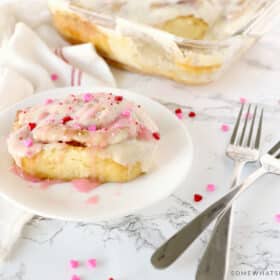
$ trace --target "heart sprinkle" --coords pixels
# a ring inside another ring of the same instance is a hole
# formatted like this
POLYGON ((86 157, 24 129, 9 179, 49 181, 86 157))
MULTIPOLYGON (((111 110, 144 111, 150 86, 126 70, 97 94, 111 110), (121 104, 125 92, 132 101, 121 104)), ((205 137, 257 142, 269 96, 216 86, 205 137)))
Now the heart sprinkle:
POLYGON ((51 80, 54 81, 58 80, 58 75, 54 73, 52 74, 51 75, 51 80))
POLYGON ((92 268, 96 268, 97 264, 97 260, 95 259, 90 259, 87 261, 88 267, 92 268))
POLYGON ((122 112, 121 115, 128 118, 131 116, 131 112, 128 110, 126 110, 122 112))
POLYGON ((209 184, 206 186, 206 190, 209 192, 214 192, 216 190, 216 186, 213 184, 209 184))
POLYGON ((62 120, 62 124, 66 124, 68 122, 73 120, 74 119, 70 116, 65 116, 62 120))
POLYGON ((190 118, 192 118, 196 117, 196 113, 195 112, 191 112, 188 114, 190 118))
POLYGON ((115 98, 115 101, 120 102, 124 99, 123 98, 122 96, 115 96, 114 100, 115 98))
POLYGON ((75 260, 70 260, 70 262, 69 263, 71 268, 75 268, 79 267, 80 264, 79 261, 75 260))
POLYGON ((30 131, 32 131, 35 127, 36 129, 36 123, 29 123, 28 126, 30 131))
POLYGON ((176 116, 180 119, 183 119, 183 113, 181 108, 177 108, 175 111, 176 116))
POLYGON ((280 214, 276 214, 275 217, 275 221, 278 223, 280 223, 280 214))
POLYGON ((199 202, 203 199, 202 195, 198 194, 194 194, 194 200, 195 202, 199 202))
POLYGON ((92 131, 93 132, 97 130, 96 125, 92 125, 88 126, 87 130, 88 128, 88 131, 92 131))
POLYGON ((151 135, 153 135, 154 139, 159 140, 160 140, 160 134, 157 132, 155 132, 151 135))
POLYGON ((241 104, 243 104, 247 103, 247 99, 244 97, 240 97, 240 100, 239 100, 241 104))
POLYGON ((245 113, 244 115, 244 119, 252 120, 253 116, 253 114, 251 113, 245 113))
POLYGON ((72 275, 71 280, 81 280, 81 278, 77 275, 72 275))
POLYGON ((220 128, 222 130, 220 131, 227 132, 231 129, 230 128, 229 125, 225 124, 222 124, 220 128))
POLYGON ((24 147, 25 145, 28 149, 29 148, 33 145, 33 140, 30 138, 23 140, 24 147))
POLYGON ((92 94, 88 93, 84 94, 83 98, 84 102, 87 102, 85 103, 92 101, 94 97, 92 94))
POLYGON ((46 99, 45 101, 45 105, 48 105, 53 103, 53 99, 46 99))

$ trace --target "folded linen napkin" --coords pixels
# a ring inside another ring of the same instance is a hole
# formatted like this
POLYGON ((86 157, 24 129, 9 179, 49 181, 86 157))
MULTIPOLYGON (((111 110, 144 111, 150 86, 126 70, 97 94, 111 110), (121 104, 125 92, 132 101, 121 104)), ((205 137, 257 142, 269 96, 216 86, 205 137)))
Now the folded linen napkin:
MULTIPOLYGON (((61 38, 51 26, 50 21, 50 17, 46 5, 46 0, 37 0, 15 1, 3 1, 0 6, 0 111, 17 102, 24 98, 41 91, 57 87, 72 86, 115 86, 115 81, 110 69, 103 59, 98 56, 91 44, 85 44, 70 46, 61 38)), ((0 261, 5 260, 17 240, 24 225, 32 218, 33 214, 18 208, 6 201, 0 197, 0 261)))

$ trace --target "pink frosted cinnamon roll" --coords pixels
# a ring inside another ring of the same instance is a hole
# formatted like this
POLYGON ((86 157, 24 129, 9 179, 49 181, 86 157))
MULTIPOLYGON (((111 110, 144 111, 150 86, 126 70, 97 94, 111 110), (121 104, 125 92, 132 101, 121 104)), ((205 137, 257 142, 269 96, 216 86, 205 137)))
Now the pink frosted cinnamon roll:
POLYGON ((131 180, 151 169, 154 163, 154 155, 159 143, 160 136, 156 125, 141 107, 125 99, 121 96, 116 96, 110 93, 86 93, 81 95, 71 95, 64 99, 49 99, 42 104, 27 108, 18 112, 13 129, 7 140, 8 149, 18 167, 28 174, 41 179, 49 179, 70 180, 84 178, 97 180, 101 182, 123 182, 131 180))

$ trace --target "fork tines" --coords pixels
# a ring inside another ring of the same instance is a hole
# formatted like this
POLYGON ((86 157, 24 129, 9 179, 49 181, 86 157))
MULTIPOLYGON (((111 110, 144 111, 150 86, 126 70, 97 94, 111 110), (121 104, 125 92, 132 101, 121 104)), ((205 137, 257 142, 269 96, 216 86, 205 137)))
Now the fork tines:
POLYGON ((263 110, 256 105, 248 104, 246 111, 243 103, 239 112, 238 116, 230 141, 231 145, 236 145, 258 149, 260 145, 260 141, 262 128, 263 116, 263 110), (254 138, 253 136, 255 126, 257 126, 257 130, 254 138), (243 118, 244 120, 243 127, 240 123, 243 122, 243 118), (248 137, 245 137, 246 133, 248 137), (247 138, 247 141, 243 140, 247 138), (253 138, 256 141, 252 141, 253 138), (245 116, 244 114, 245 111, 245 116))
POLYGON ((275 156, 278 160, 280 157, 280 150, 279 152, 280 148, 280 141, 274 145, 268 152, 270 155, 275 156))

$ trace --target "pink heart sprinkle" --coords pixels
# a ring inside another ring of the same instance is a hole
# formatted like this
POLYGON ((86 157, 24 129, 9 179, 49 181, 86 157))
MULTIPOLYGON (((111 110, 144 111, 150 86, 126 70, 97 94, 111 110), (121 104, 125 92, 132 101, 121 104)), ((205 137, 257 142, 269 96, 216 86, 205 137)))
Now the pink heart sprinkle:
POLYGON ((125 117, 129 117, 128 118, 131 116, 131 112, 128 110, 126 110, 122 112, 121 115, 125 117))
POLYGON ((30 138, 23 140, 23 142, 24 146, 28 147, 28 148, 32 146, 33 144, 33 140, 30 138))
POLYGON ((221 126, 221 130, 224 132, 228 132, 230 128, 229 125, 225 124, 222 124, 221 126))
POLYGON ((275 217, 275 221, 278 223, 280 223, 280 214, 276 214, 275 217))
POLYGON ((81 280, 81 278, 77 275, 72 275, 71 280, 81 280))
POLYGON ((88 266, 91 268, 96 268, 97 264, 97 260, 95 259, 89 259, 87 262, 88 266))
POLYGON ((247 99, 244 97, 240 97, 240 103, 243 104, 247 103, 247 99))
POLYGON ((53 99, 46 99, 45 104, 46 105, 53 103, 53 99))
POLYGON ((216 186, 213 184, 209 184, 206 186, 206 190, 209 192, 214 192, 216 190, 216 186))
POLYGON ((88 131, 96 131, 97 127, 96 129, 96 125, 91 125, 89 126, 88 127, 88 131))
POLYGON ((178 119, 182 120, 183 118, 183 113, 176 113, 176 115, 178 118, 178 119))
POLYGON ((54 73, 52 74, 51 75, 51 80, 54 81, 58 80, 58 75, 54 73))
POLYGON ((244 116, 245 119, 251 120, 253 118, 253 114, 251 113, 245 113, 244 116))
POLYGON ((80 264, 79 261, 75 260, 70 260, 70 262, 69 263, 71 268, 75 268, 79 267, 80 264))
POLYGON ((93 100, 94 96, 92 94, 88 93, 87 93, 85 94, 84 94, 83 98, 84 102, 89 102, 93 100))

